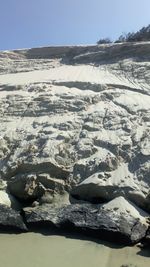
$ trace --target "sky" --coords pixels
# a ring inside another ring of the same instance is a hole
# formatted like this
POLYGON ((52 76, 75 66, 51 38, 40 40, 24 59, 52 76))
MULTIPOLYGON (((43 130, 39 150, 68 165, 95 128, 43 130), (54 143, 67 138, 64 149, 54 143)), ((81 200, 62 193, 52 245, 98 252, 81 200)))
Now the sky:
POLYGON ((0 0, 0 50, 15 49, 46 46, 59 45, 95 44, 101 38, 109 37, 113 40, 123 33, 128 32, 136 31, 150 23, 150 0, 0 0))

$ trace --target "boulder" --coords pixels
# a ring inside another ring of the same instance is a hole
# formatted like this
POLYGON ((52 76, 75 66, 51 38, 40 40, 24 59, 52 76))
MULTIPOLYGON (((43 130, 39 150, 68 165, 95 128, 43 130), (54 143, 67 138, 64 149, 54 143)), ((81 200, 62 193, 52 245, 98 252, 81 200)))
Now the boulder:
POLYGON ((9 230, 14 231, 27 231, 27 228, 23 220, 23 219, 18 211, 16 211, 9 207, 5 205, 0 204, 0 231, 5 231, 9 230))
POLYGON ((147 190, 141 190, 141 187, 139 182, 135 180, 135 176, 131 173, 129 172, 127 164, 121 164, 117 169, 111 172, 102 172, 98 173, 98 172, 92 175, 77 185, 72 188, 71 193, 72 196, 78 199, 89 201, 94 203, 97 202, 103 202, 114 199, 116 197, 122 196, 130 200, 136 204, 136 205, 149 211, 149 199, 147 194, 147 190))
POLYGON ((44 205, 37 207, 24 209, 26 221, 28 226, 45 226, 50 227, 54 226, 59 228, 75 230, 79 231, 83 231, 84 233, 93 235, 101 239, 111 240, 112 241, 127 244, 134 244, 140 241, 146 234, 148 227, 146 220, 147 213, 142 211, 133 204, 129 202, 122 197, 120 197, 103 205, 96 205, 81 203, 83 204, 75 204, 69 205, 59 208, 55 208, 51 205, 44 205))
POLYGON ((49 175, 50 174, 44 173, 40 173, 42 174, 29 174, 15 175, 17 176, 11 178, 8 182, 8 189, 11 194, 20 199, 26 201, 39 200, 43 199, 41 200, 47 203, 46 198, 48 199, 49 198, 48 202, 49 202, 51 197, 53 198, 54 194, 62 194, 64 193, 67 186, 64 180, 62 179, 54 178, 49 175))
POLYGON ((37 181, 37 178, 35 174, 24 174, 22 175, 17 175, 8 181, 8 189, 11 194, 20 199, 25 201, 32 200, 39 198, 44 194, 45 190, 44 186, 37 181))
POLYGON ((17 210, 21 209, 21 205, 20 204, 16 198, 10 194, 4 191, 0 190, 0 204, 5 205, 12 208, 17 210))
POLYGON ((129 202, 122 197, 119 197, 103 205, 96 205, 98 206, 87 204, 80 204, 82 205, 77 204, 65 207, 64 209, 59 212, 58 216, 58 220, 57 225, 65 227, 74 227, 79 229, 83 229, 88 233, 90 232, 95 235, 101 239, 105 239, 111 241, 127 244, 134 244, 140 241, 146 234, 148 228, 148 224, 146 222, 146 217, 148 214, 139 209, 133 204, 129 202))

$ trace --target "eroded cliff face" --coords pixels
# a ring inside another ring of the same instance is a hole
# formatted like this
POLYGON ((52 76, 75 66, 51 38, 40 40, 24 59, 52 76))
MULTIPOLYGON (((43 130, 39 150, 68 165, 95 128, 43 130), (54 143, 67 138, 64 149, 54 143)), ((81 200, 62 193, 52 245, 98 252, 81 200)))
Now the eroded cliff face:
POLYGON ((150 213, 150 195, 149 191, 150 183, 150 42, 143 43, 131 43, 94 46, 58 47, 42 48, 1 52, 0 57, 0 178, 7 183, 1 188, 20 200, 32 202, 36 200, 40 203, 53 203, 56 196, 65 194, 67 192, 72 196, 75 202, 82 200, 94 203, 106 202, 122 196, 144 210, 150 213))

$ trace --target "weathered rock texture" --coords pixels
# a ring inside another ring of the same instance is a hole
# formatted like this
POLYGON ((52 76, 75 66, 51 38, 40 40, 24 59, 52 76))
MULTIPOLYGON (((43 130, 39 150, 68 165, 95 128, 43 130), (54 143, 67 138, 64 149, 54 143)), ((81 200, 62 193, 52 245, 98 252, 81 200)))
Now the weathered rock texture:
POLYGON ((7 181, 8 185, 7 191, 23 202, 29 202, 38 201, 39 203, 52 202, 57 194, 63 195, 67 191, 77 200, 88 201, 94 203, 106 202, 122 196, 148 212, 150 212, 150 199, 149 195, 150 177, 150 42, 141 42, 139 43, 115 44, 96 46, 56 47, 39 48, 26 50, 6 51, 0 53, 0 179, 7 181))

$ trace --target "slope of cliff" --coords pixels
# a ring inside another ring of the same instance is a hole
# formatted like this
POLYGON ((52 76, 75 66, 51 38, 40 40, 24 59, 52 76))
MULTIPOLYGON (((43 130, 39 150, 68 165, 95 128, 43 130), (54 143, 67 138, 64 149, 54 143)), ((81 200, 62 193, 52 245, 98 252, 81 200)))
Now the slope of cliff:
MULTIPOLYGON (((150 210, 150 78, 150 42, 141 42, 139 43, 125 43, 94 46, 50 47, 0 52, 0 180, 0 204, 14 205, 14 198, 26 207, 30 204, 37 205, 46 204, 59 207, 74 202, 83 207, 89 201, 93 205, 102 205, 106 202, 116 199, 117 204, 121 197, 125 198, 123 203, 131 216, 138 218, 132 212, 131 203, 134 209, 141 209, 145 212, 142 218, 148 217, 150 210), (70 199, 66 200, 68 193, 70 199)), ((110 215, 112 219, 115 207, 111 206, 113 211, 110 215)))

